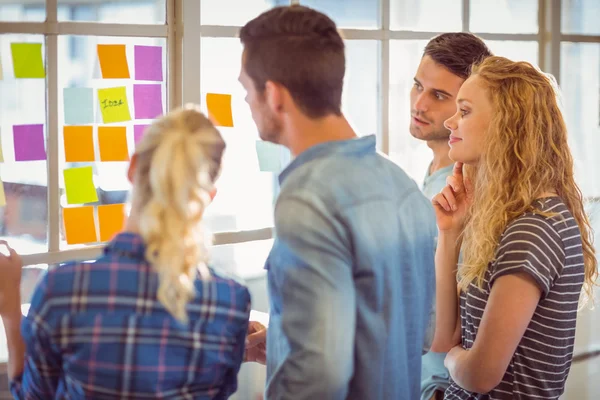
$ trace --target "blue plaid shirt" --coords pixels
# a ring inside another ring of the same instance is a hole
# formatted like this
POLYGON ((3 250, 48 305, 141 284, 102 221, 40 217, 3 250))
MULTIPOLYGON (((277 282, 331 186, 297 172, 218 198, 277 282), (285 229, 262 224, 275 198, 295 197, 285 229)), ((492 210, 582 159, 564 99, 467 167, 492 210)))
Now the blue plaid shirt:
POLYGON ((10 384, 13 396, 24 399, 116 399, 225 399, 237 390, 237 376, 243 356, 250 308, 250 294, 244 286, 211 270, 213 277, 210 281, 196 280, 197 296, 187 307, 189 322, 185 324, 176 321, 157 300, 158 276, 144 259, 145 247, 140 236, 130 233, 120 233, 106 248, 103 256, 93 263, 71 263, 49 271, 35 291, 29 313, 22 323, 22 334, 27 348, 24 373, 10 384))

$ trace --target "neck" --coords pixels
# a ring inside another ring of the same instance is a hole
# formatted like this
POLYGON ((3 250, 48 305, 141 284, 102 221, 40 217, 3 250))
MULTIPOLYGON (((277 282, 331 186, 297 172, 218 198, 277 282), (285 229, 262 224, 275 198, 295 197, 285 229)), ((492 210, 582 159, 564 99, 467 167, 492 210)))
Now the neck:
POLYGON ((319 119, 299 118, 293 123, 289 124, 290 128, 286 136, 286 140, 283 144, 288 147, 293 155, 297 156, 312 147, 326 142, 348 140, 356 138, 356 134, 344 116, 330 115, 319 119))
POLYGON ((127 216, 123 230, 124 232, 139 233, 139 220, 137 212, 135 207, 132 206, 129 215, 127 216))
POLYGON ((450 159, 448 154, 450 149, 448 142, 445 138, 444 140, 428 141, 427 144, 433 151, 433 159, 431 164, 429 173, 432 174, 441 169, 449 166, 453 164, 453 161, 450 159))

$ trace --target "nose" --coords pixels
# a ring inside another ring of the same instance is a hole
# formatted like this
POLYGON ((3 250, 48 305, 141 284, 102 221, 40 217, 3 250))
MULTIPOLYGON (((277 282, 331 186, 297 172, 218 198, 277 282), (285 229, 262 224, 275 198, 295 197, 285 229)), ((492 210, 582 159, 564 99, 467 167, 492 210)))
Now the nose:
POLYGON ((445 121, 444 122, 444 127, 449 130, 451 131, 455 131, 457 128, 457 122, 458 110, 454 115, 445 121))
POLYGON ((422 91, 421 93, 417 95, 414 105, 414 109, 419 112, 424 112, 428 111, 429 102, 428 102, 426 94, 422 91))

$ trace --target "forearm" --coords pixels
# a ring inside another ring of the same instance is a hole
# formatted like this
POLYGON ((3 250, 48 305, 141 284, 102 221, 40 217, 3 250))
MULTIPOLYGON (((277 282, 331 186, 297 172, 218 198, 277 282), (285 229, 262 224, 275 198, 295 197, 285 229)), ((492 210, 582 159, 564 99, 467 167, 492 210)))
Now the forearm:
POLYGON ((451 377, 454 382, 462 388, 471 392, 482 394, 488 393, 491 390, 499 383, 486 366, 484 355, 478 355, 475 351, 462 349, 463 348, 457 345, 448 355, 445 364, 449 371, 451 377))
POLYGON ((431 351, 438 352, 447 352, 459 342, 460 338, 457 339, 459 310, 458 299, 456 274, 459 254, 460 249, 459 236, 455 234, 448 234, 440 233, 438 240, 435 259, 436 269, 436 306, 435 333, 433 342, 431 347, 431 351))
POLYGON ((24 367, 25 349, 25 345, 20 332, 21 320, 22 316, 19 308, 7 314, 2 316, 3 323, 7 340, 8 353, 9 357, 8 366, 8 376, 10 380, 12 380, 22 375, 24 367))

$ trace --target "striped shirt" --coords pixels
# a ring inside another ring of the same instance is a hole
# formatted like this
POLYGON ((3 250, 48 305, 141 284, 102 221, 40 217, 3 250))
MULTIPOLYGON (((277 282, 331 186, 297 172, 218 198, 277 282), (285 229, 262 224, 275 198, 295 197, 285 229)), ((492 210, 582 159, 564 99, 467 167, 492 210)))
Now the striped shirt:
POLYGON ((489 265, 482 290, 471 284, 466 293, 461 293, 460 301, 462 344, 465 349, 470 349, 475 339, 494 280, 504 275, 516 273, 528 273, 542 289, 542 295, 534 314, 512 358, 501 383, 489 393, 484 395, 465 391, 453 382, 445 394, 445 399, 558 399, 563 392, 572 361, 578 303, 584 279, 584 262, 581 235, 578 225, 562 200, 558 196, 536 201, 535 209, 555 214, 548 217, 531 212, 526 213, 510 223, 502 236, 493 261, 489 265))
POLYGON ((121 233, 104 249, 104 255, 93 263, 69 263, 49 271, 36 289, 28 315, 22 322, 22 333, 27 349, 24 373, 11 382, 12 394, 18 399, 225 399, 237 389, 237 372, 242 361, 250 307, 250 294, 244 286, 212 270, 212 280, 196 280, 196 297, 187 305, 188 323, 180 323, 171 316, 157 299, 158 275, 145 260, 145 246, 140 236, 132 233, 121 233))

